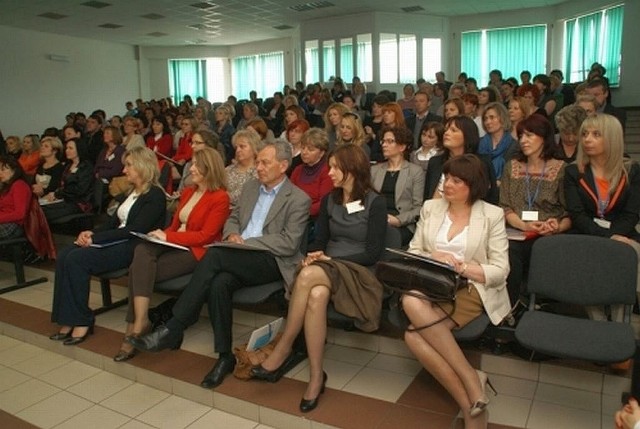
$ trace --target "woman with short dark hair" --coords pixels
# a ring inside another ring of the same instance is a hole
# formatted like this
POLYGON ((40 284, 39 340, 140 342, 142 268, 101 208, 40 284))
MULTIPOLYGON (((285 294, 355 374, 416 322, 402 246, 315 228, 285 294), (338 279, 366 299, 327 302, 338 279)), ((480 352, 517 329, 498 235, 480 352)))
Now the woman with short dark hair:
POLYGON ((25 219, 28 213, 32 193, 28 184, 24 173, 20 165, 15 158, 9 155, 2 155, 0 158, 0 239, 5 239, 21 235, 23 232, 23 227, 25 219))

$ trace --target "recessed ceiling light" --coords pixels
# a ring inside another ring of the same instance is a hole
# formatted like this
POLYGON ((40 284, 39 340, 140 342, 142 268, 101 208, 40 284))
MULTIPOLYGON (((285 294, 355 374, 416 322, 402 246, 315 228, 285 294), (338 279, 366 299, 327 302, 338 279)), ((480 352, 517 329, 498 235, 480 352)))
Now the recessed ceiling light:
POLYGON ((328 1, 317 1, 315 2, 311 2, 290 6, 289 9, 300 12, 303 12, 311 10, 324 8, 334 6, 336 5, 328 1))
POLYGON ((98 9, 101 9, 110 6, 112 4, 99 1, 86 1, 88 2, 81 3, 81 5, 98 9))
POLYGON ((59 20, 68 17, 68 15, 65 15, 52 12, 48 12, 37 15, 37 16, 54 20, 59 20))
POLYGON ((115 29, 123 27, 124 26, 116 24, 110 23, 104 23, 106 24, 98 25, 98 27, 109 29, 115 29))
POLYGON ((139 16, 146 19, 155 20, 162 19, 166 17, 163 15, 158 14, 154 13, 150 13, 148 14, 139 16))
POLYGON ((191 5, 192 7, 200 9, 207 9, 218 6, 214 3, 210 2, 200 2, 192 4, 191 5))

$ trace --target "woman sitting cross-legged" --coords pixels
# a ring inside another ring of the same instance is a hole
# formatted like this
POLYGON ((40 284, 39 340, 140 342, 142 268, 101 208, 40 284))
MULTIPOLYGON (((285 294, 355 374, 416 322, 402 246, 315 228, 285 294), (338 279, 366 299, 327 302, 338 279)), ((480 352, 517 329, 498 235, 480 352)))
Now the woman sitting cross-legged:
MULTIPOLYGON (((204 147, 194 152, 190 169, 191 185, 181 193, 180 203, 170 226, 163 230, 158 229, 150 232, 150 236, 163 241, 189 247, 190 251, 183 250, 158 244, 144 242, 137 246, 129 270, 128 282, 129 288, 129 305, 126 319, 128 324, 125 336, 138 336, 147 332, 150 326, 147 316, 151 296, 155 283, 180 276, 192 272, 205 253, 204 246, 221 239, 223 226, 229 215, 229 197, 226 191, 226 175, 221 155, 212 147, 204 147)), ((129 360, 135 356, 136 350, 125 340, 114 360, 118 362, 129 360)))
POLYGON ((285 331, 273 352, 262 365, 253 368, 251 374, 254 378, 272 380, 278 378, 283 364, 290 353, 296 336, 304 328, 310 365, 310 380, 300 404, 300 411, 305 412, 313 410, 317 405, 319 396, 324 390, 327 379, 322 367, 326 330, 328 302, 332 301, 337 311, 356 319, 356 326, 363 331, 375 331, 379 325, 382 297, 382 286, 369 269, 378 261, 384 249, 386 222, 386 207, 384 198, 374 191, 371 184, 369 161, 363 150, 352 144, 338 146, 329 156, 329 174, 336 188, 323 199, 317 223, 316 236, 297 276, 291 295, 285 331))
POLYGON ((163 226, 165 217, 165 194, 158 182, 159 173, 155 155, 150 149, 137 146, 124 154, 124 172, 133 188, 116 212, 102 228, 94 231, 84 231, 79 234, 74 244, 64 249, 59 253, 56 265, 52 311, 52 321, 61 325, 59 332, 51 336, 51 340, 64 341, 64 345, 75 345, 83 342, 92 331, 95 319, 92 310, 88 307, 91 275, 127 268, 132 261, 135 247, 140 241, 132 236, 130 232, 147 233, 163 226), (102 248, 94 246, 108 245, 102 248))
POLYGON ((489 401, 485 389, 488 380, 484 372, 474 370, 464 355, 450 331, 463 327, 485 311, 495 326, 508 314, 510 307, 506 284, 506 278, 509 271, 507 238, 503 210, 481 200, 488 188, 484 165, 475 155, 466 154, 452 158, 445 163, 443 170, 445 176, 443 198, 426 201, 422 209, 414 237, 409 246, 409 252, 427 256, 449 265, 469 281, 468 286, 458 290, 452 315, 446 316, 452 309, 452 303, 433 303, 417 296, 419 292, 402 296, 402 307, 410 322, 410 327, 405 333, 405 343, 422 364, 450 394, 460 407, 467 429, 487 427, 486 408, 489 401))

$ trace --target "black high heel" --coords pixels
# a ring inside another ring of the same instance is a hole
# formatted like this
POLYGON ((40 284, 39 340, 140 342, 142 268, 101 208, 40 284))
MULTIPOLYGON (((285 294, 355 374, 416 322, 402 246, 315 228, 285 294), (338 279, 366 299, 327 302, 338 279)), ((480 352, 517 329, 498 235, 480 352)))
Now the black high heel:
POLYGON ((251 368, 250 373, 251 378, 253 378, 274 383, 278 381, 283 377, 286 370, 288 369, 290 360, 292 356, 292 353, 290 353, 279 367, 271 371, 267 370, 260 364, 251 368))
POLYGON ((63 341, 71 337, 73 329, 73 327, 71 327, 71 328, 68 332, 64 333, 63 332, 59 332, 50 336, 49 339, 56 341, 63 341))
POLYGON ((90 325, 92 326, 89 326, 87 331, 84 336, 79 337, 75 337, 71 336, 67 339, 63 341, 63 345, 70 346, 77 345, 85 341, 90 334, 91 336, 94 332, 94 325, 90 325))
POLYGON ((299 407, 301 412, 305 413, 313 410, 317 407, 319 398, 321 394, 323 394, 325 390, 325 386, 328 378, 327 374, 323 370, 323 381, 320 392, 315 398, 311 399, 306 399, 302 398, 299 407))

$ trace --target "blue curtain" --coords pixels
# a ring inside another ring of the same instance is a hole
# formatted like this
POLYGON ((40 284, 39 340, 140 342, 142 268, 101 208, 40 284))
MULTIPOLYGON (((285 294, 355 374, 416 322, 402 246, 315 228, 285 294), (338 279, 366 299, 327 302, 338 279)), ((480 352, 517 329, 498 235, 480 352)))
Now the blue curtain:
POLYGON ((284 56, 282 51, 234 58, 232 64, 232 92, 239 98, 248 98, 250 90, 254 90, 258 93, 258 97, 264 98, 269 97, 276 91, 281 91, 284 85, 284 56))
POLYGON ((206 64, 206 60, 169 60, 169 75, 170 91, 176 105, 180 103, 185 95, 190 95, 194 100, 198 97, 206 97, 207 93, 206 64))

